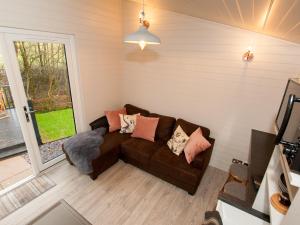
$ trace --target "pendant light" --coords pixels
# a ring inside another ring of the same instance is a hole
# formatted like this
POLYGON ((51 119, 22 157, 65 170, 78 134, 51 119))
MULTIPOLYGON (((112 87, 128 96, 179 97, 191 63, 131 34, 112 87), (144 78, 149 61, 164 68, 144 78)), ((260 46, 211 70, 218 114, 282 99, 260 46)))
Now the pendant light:
POLYGON ((141 25, 137 31, 133 33, 128 35, 124 38, 124 42, 126 43, 130 43, 139 44, 139 45, 142 51, 148 43, 148 45, 160 44, 161 42, 160 38, 148 31, 150 24, 147 20, 145 20, 144 4, 144 0, 143 1, 143 6, 142 10, 140 14, 140 21, 139 21, 141 25))

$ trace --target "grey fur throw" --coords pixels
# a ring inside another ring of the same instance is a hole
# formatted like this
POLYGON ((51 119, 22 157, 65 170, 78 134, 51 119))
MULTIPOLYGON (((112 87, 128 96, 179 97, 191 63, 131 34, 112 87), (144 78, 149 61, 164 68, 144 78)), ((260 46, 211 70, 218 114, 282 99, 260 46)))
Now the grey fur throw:
POLYGON ((103 143, 104 139, 103 136, 106 132, 106 128, 99 128, 97 129, 77 134, 64 142, 64 149, 68 155, 73 164, 77 167, 79 171, 85 174, 89 174, 93 171, 91 162, 101 154, 99 146, 103 143))

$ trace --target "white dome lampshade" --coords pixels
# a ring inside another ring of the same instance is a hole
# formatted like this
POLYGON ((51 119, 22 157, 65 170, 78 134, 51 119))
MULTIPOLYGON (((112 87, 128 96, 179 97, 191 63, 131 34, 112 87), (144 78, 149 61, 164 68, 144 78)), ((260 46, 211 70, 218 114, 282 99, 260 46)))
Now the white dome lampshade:
POLYGON ((147 44, 152 45, 156 45, 161 43, 161 42, 160 38, 148 31, 147 27, 146 27, 143 25, 141 25, 137 31, 133 33, 128 35, 124 38, 124 42, 127 43, 132 43, 139 44, 140 48, 143 50, 144 48, 147 44))

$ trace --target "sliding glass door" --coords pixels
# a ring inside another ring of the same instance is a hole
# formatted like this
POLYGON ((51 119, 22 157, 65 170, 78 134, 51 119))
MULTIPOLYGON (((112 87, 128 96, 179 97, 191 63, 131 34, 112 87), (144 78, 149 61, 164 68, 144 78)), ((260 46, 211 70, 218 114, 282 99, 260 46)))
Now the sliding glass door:
POLYGON ((32 151, 33 159, 36 163, 39 170, 40 171, 60 161, 65 158, 62 149, 62 145, 64 141, 75 134, 82 129, 82 117, 80 105, 80 98, 78 84, 77 70, 75 62, 75 58, 74 47, 71 36, 58 34, 30 32, 28 34, 20 32, 15 33, 7 32, 3 32, 3 37, 7 52, 6 53, 7 58, 10 62, 11 68, 11 75, 14 79, 16 90, 20 102, 19 106, 24 116, 24 120, 26 124, 26 132, 28 132, 30 147, 32 151))
POLYGON ((63 142, 68 138, 72 136, 76 133, 76 126, 74 118, 72 98, 69 82, 69 77, 68 70, 65 47, 63 43, 40 42, 26 41, 14 41, 14 46, 24 89, 26 95, 28 107, 24 108, 26 115, 33 125, 36 139, 38 144, 42 162, 44 164, 59 157, 63 154, 61 147, 63 142))
POLYGON ((24 140, 22 129, 21 129, 19 117, 15 105, 15 100, 11 91, 11 87, 12 87, 7 75, 7 67, 5 62, 3 58, 2 51, 3 47, 0 42, 0 195, 7 190, 13 188, 17 185, 24 180, 30 179, 33 175, 32 164, 28 156, 28 152, 27 151, 28 147, 24 140))

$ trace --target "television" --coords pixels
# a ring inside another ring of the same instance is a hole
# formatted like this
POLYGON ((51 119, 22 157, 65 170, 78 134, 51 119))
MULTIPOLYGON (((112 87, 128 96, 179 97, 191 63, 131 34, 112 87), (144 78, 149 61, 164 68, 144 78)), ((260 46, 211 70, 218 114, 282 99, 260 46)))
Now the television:
POLYGON ((300 78, 295 78, 293 79, 289 79, 284 93, 278 113, 276 119, 276 127, 278 132, 276 139, 276 144, 281 143, 279 142, 297 143, 300 136, 300 104, 293 104, 300 101, 300 78))

